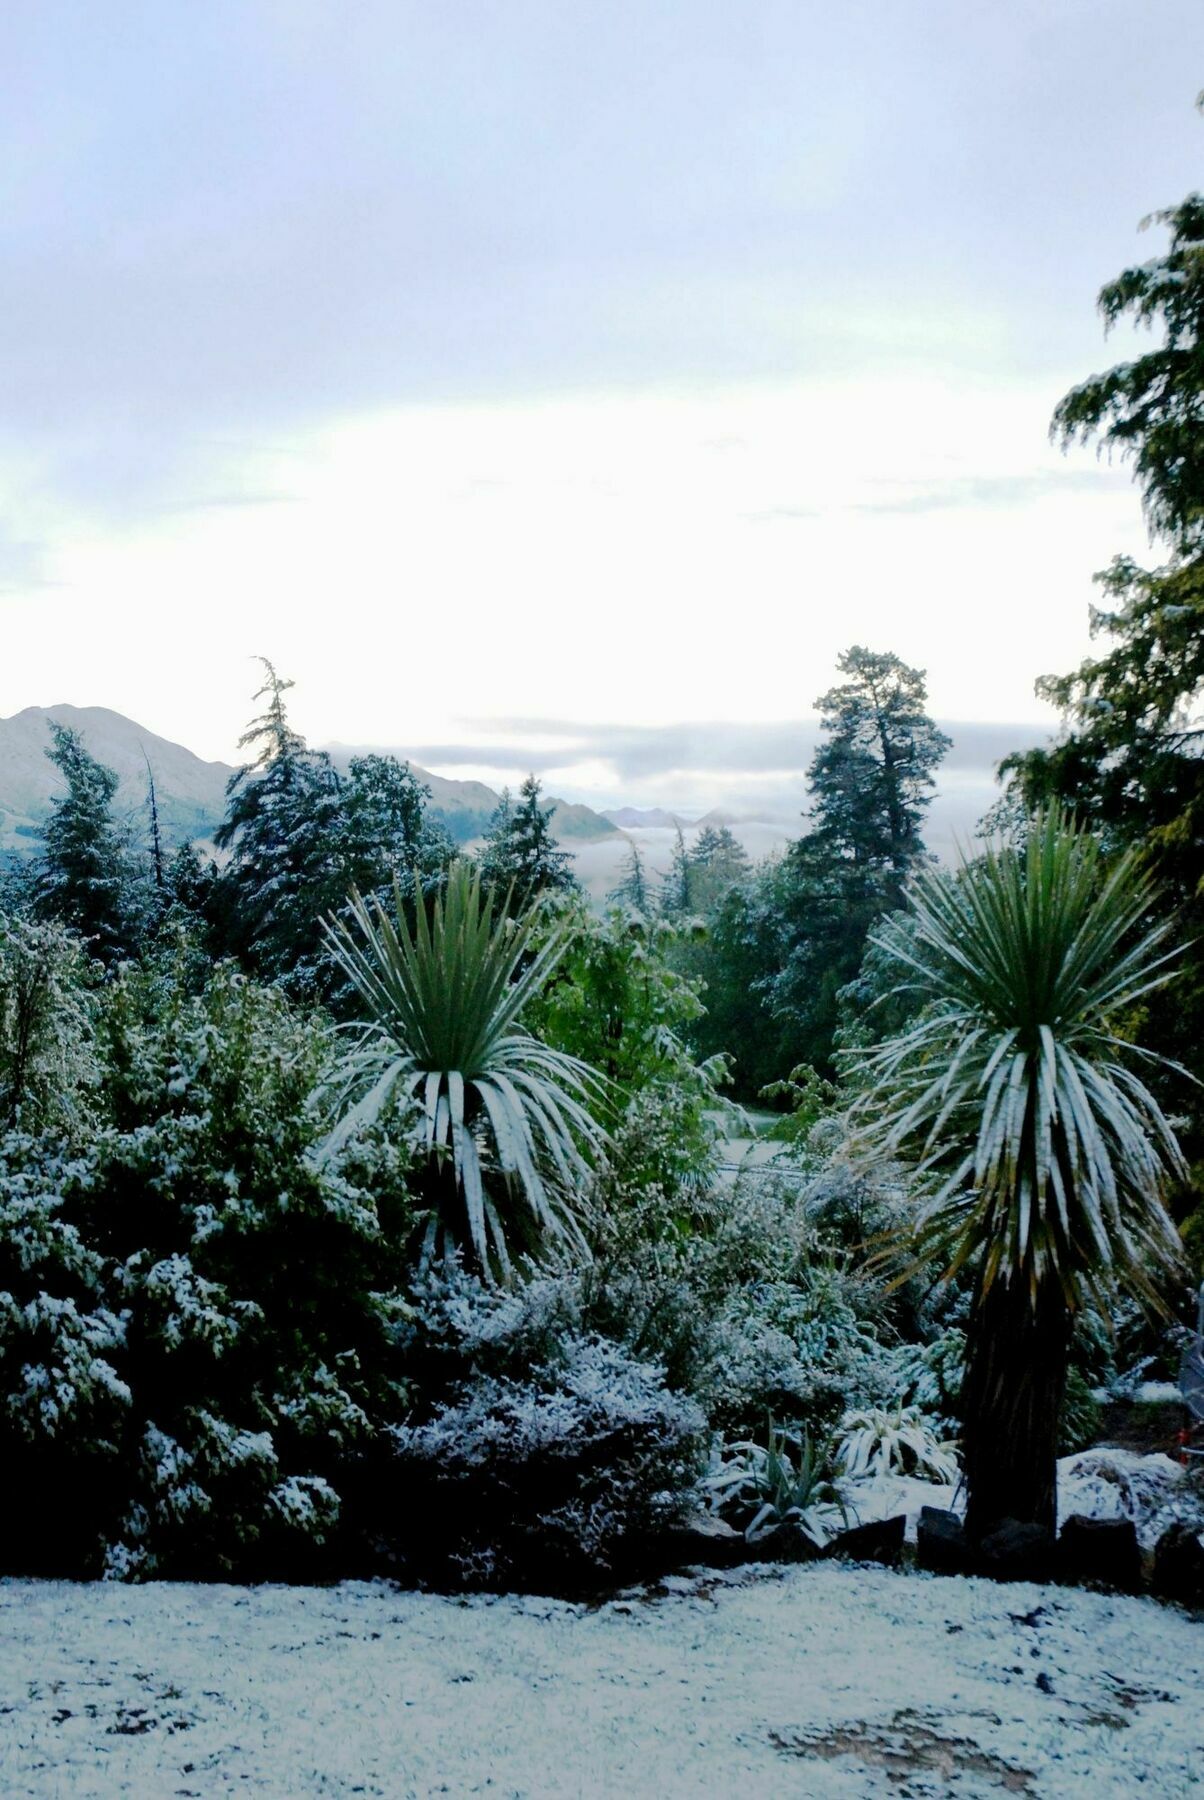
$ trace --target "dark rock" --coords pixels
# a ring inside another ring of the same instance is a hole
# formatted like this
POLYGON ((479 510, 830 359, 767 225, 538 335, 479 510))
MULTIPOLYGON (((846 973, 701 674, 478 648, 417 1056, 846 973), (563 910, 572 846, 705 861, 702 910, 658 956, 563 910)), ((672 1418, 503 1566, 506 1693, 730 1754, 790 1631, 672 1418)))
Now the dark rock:
POLYGON ((978 1543, 974 1557, 975 1571, 992 1579, 1044 1581, 1050 1579, 1054 1565, 1055 1541, 1052 1532, 1037 1524, 1005 1518, 998 1522, 978 1543))
POLYGON ((1176 1524, 1163 1533, 1155 1547, 1152 1580, 1153 1589, 1163 1597, 1195 1609, 1204 1608, 1204 1531, 1186 1524, 1176 1524))
POLYGON ((917 1528, 917 1561, 921 1568, 937 1574, 964 1575, 971 1572, 970 1548, 966 1539, 962 1520, 956 1513, 943 1509, 924 1506, 921 1511, 917 1528))
POLYGON ((1142 1585, 1142 1559, 1135 1524, 1129 1519, 1104 1520, 1075 1515, 1065 1521, 1058 1543, 1057 1554, 1058 1574, 1064 1578, 1097 1582, 1125 1592, 1138 1592, 1142 1585))
POLYGON ((733 1568, 758 1558, 758 1551, 748 1543, 744 1536, 721 1519, 702 1515, 687 1522, 667 1539, 665 1562, 672 1568, 699 1566, 711 1568, 733 1568))
POLYGON ((901 1561, 906 1532, 906 1517, 899 1516, 863 1524, 843 1531, 827 1546, 826 1555, 858 1562, 868 1562, 897 1567, 901 1561))
POLYGON ((819 1547, 795 1525, 789 1523, 776 1526, 747 1545, 744 1561, 785 1562, 808 1562, 816 1559, 821 1553, 819 1547))

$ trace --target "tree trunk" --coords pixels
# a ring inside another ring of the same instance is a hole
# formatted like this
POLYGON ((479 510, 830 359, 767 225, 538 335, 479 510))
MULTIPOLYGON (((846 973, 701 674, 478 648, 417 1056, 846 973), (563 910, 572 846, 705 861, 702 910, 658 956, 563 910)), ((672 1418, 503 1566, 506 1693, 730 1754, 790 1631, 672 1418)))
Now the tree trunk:
POLYGON ((1002 1519, 1012 1519, 1056 1530, 1056 1471, 1060 1418, 1066 1383, 1071 1319, 1062 1291, 1054 1281, 1041 1284, 1034 1298, 1026 1280, 1007 1282, 998 1276, 986 1293, 976 1292, 968 1333, 967 1363, 962 1398, 964 1458, 968 1494, 966 1529, 971 1541, 980 1541, 1002 1519))

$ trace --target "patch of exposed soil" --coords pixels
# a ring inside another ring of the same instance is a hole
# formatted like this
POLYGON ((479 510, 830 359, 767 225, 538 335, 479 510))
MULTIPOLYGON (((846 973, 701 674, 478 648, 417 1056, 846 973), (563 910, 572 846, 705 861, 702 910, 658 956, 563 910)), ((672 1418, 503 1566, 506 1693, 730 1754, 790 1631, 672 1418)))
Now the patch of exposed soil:
POLYGON ((906 1709, 896 1712, 887 1724, 851 1723, 825 1731, 770 1734, 773 1745, 787 1754, 833 1760, 850 1757, 869 1767, 882 1770, 893 1783, 906 1784, 919 1778, 935 1777, 945 1784, 965 1776, 1006 1793, 1036 1798, 1034 1773, 983 1749, 969 1737, 948 1735, 934 1727, 934 1716, 906 1709))

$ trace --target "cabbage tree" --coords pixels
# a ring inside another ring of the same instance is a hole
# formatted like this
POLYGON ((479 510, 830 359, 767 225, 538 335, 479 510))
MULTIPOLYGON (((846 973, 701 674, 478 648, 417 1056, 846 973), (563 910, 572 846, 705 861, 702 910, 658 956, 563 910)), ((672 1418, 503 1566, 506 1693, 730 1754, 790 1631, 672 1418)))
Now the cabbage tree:
POLYGON ((576 1198, 605 1142, 598 1115, 605 1101, 604 1080, 583 1061, 546 1045, 522 1026, 523 1011, 550 978, 567 945, 567 926, 536 939, 536 915, 514 922, 504 905, 495 913, 475 871, 462 861, 452 864, 444 892, 417 908, 411 925, 400 886, 395 885, 393 908, 353 895, 346 915, 325 928, 330 951, 355 989, 366 1015, 343 1058, 335 1144, 398 1098, 416 1102, 417 1132, 424 1158, 421 1186, 428 1213, 425 1254, 447 1254, 457 1248, 484 1275, 509 1272, 515 1244, 535 1252, 557 1241, 582 1247, 576 1198))
POLYGON ((963 1403, 968 1531, 978 1539, 1003 1517, 1054 1526, 1058 1431, 1074 1312, 1088 1295, 1105 1307, 1118 1285, 1158 1302, 1158 1277, 1176 1263, 1179 1241, 1164 1201, 1166 1186, 1186 1172, 1173 1130, 1142 1076, 1161 1060, 1138 1048, 1127 1035, 1145 997, 1173 977, 1167 925, 1153 920, 1155 893, 1135 852, 1106 863, 1095 838, 1052 810, 1034 818, 1021 842, 963 862, 955 874, 925 869, 912 884, 910 917, 884 923, 875 937, 923 1008, 914 1025, 877 1047, 855 1054, 862 1096, 853 1109, 854 1128, 872 1152, 913 1160, 924 1200, 911 1244, 916 1263, 973 1279, 963 1403))

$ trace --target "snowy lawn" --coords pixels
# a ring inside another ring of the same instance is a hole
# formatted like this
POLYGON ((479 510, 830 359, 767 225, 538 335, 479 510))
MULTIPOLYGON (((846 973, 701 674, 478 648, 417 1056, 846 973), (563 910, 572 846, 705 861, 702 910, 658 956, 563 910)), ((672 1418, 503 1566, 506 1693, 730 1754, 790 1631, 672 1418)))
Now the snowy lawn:
POLYGON ((672 1580, 659 1589, 592 1608, 539 1599, 440 1599, 359 1583, 324 1589, 0 1582, 0 1793, 11 1796, 276 1794, 727 1795, 873 1796, 878 1795, 1180 1796, 1204 1779, 1204 1625, 1149 1600, 821 1565, 672 1580))

